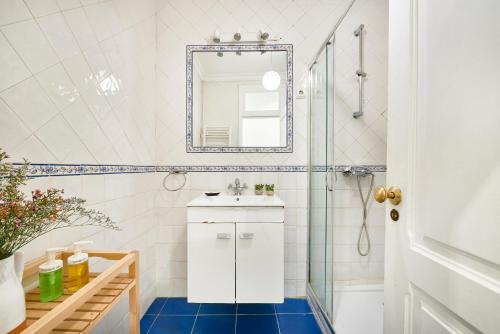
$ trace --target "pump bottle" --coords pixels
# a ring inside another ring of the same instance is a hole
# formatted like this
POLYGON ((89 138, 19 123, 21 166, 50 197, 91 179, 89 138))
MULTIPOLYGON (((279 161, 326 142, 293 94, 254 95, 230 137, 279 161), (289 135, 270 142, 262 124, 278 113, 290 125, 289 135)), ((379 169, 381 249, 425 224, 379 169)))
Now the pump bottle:
POLYGON ((79 242, 74 242, 73 246, 74 254, 68 257, 67 261, 68 291, 75 292, 84 286, 89 282, 89 275, 88 254, 83 252, 82 251, 82 246, 87 245, 93 243, 90 241, 77 241, 79 242))
POLYGON ((40 302, 47 302, 52 301, 60 297, 64 293, 63 268, 63 261, 56 258, 56 253, 65 249, 63 248, 48 248, 46 251, 48 261, 39 266, 39 280, 40 302))

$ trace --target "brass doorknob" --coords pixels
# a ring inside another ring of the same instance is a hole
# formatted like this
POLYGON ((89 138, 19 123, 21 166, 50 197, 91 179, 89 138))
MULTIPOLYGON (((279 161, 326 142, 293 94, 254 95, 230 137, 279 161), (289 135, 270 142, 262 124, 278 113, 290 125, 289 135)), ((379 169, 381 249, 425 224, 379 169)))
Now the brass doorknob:
POLYGON ((373 194, 376 201, 380 203, 382 203, 388 198, 390 202, 394 205, 398 205, 401 201, 401 192, 400 188, 396 187, 390 187, 387 191, 384 186, 379 186, 377 187, 376 187, 373 194))

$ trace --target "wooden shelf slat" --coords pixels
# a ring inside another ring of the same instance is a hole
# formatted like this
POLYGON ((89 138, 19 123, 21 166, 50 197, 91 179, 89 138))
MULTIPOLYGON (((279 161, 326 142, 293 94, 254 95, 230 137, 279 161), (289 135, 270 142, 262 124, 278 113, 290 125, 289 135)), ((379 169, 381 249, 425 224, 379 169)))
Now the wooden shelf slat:
MULTIPOLYGON (((130 295, 129 301, 131 333, 140 333, 138 307, 138 268, 137 264, 138 258, 138 252, 89 252, 89 256, 97 257, 101 256, 110 260, 114 260, 118 262, 102 273, 91 273, 89 283, 77 292, 71 292, 65 288, 64 294, 54 301, 43 303, 39 301, 39 288, 33 289, 26 293, 26 319, 27 328, 23 330, 22 334, 48 333, 61 334, 90 333, 105 316, 118 302, 126 294, 130 295), (123 273, 123 269, 128 269, 128 274, 123 273)), ((34 267, 44 262, 43 259, 37 259, 26 266, 25 274, 36 274, 34 267)), ((68 253, 61 253, 58 258, 67 258, 68 253)), ((67 277, 65 277, 65 287, 67 284, 67 277)))

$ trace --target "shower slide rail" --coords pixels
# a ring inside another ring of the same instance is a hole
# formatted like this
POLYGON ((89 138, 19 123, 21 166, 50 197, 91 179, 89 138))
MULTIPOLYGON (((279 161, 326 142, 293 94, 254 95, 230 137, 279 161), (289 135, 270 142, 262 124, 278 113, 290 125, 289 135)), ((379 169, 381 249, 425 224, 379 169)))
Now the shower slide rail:
MULTIPOLYGON (((100 273, 91 273, 89 283, 73 294, 65 289, 64 294, 55 301, 44 303, 39 302, 39 292, 38 288, 26 292, 26 323, 15 333, 29 334, 50 333, 54 332, 61 333, 91 333, 102 319, 117 305, 120 300, 128 294, 129 298, 130 334, 140 334, 139 293, 139 255, 138 251, 122 252, 98 251, 88 251, 89 257, 100 258, 115 261, 109 268, 100 273)), ((47 257, 41 257, 26 264, 24 272, 24 280, 37 275, 38 271, 38 266, 47 261, 47 257)), ((73 253, 69 252, 60 252, 57 257, 65 261, 73 253)))
POLYGON ((363 84, 364 80, 368 74, 364 71, 363 56, 363 34, 364 26, 362 23, 354 32, 354 37, 358 37, 359 45, 359 54, 358 59, 359 63, 359 67, 356 73, 358 79, 359 91, 359 100, 358 102, 359 106, 357 111, 353 113, 353 117, 356 118, 362 117, 364 113, 363 104, 364 97, 363 84))

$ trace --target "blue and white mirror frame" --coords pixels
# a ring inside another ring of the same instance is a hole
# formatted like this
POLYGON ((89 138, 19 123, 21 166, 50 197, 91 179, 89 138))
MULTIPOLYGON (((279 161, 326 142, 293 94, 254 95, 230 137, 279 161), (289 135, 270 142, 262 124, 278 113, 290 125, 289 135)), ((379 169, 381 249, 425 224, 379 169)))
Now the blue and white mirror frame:
POLYGON ((250 45, 240 44, 226 44, 224 45, 187 45, 186 48, 186 152, 190 153, 293 153, 293 44, 254 44, 250 45), (245 52, 268 51, 286 51, 287 66, 286 89, 286 146, 274 147, 206 147, 193 145, 193 52, 220 52, 234 52, 238 51, 245 52))

